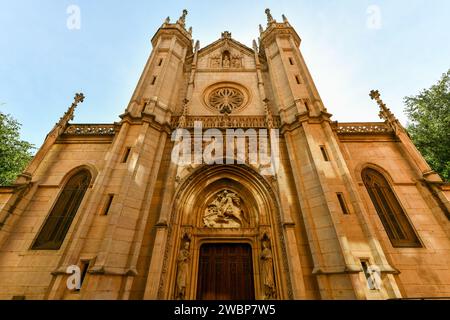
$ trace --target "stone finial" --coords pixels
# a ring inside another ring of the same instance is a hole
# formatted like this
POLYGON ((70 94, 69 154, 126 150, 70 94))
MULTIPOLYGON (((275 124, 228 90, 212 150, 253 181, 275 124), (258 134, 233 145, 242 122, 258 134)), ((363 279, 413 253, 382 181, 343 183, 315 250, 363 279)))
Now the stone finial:
POLYGON ((192 26, 188 29, 188 33, 192 36, 193 30, 192 26))
POLYGON ((380 94, 378 90, 373 90, 370 92, 370 96, 372 100, 377 100, 377 103, 380 98, 380 94))
POLYGON ((229 31, 224 31, 221 36, 222 39, 231 39, 232 35, 229 31))
POLYGON ((264 30, 261 24, 259 24, 259 32, 262 33, 264 32, 264 30))
POLYGON ((74 102, 77 106, 78 104, 79 103, 83 103, 85 98, 84 94, 82 93, 76 93, 75 97, 74 98, 74 102))
POLYGON ((170 17, 168 16, 165 21, 165 24, 169 24, 170 22, 170 17))
POLYGON ((380 92, 377 90, 373 90, 370 92, 370 96, 372 100, 376 101, 380 108, 380 115, 379 113, 380 118, 388 122, 394 130, 396 132, 401 126, 398 120, 388 107, 386 105, 381 98, 380 92))
POLYGON ((57 137, 58 136, 64 131, 70 121, 73 120, 75 110, 79 103, 83 103, 85 98, 84 94, 82 93, 76 93, 74 99, 74 101, 63 116, 58 122, 49 134, 49 136, 57 137))
POLYGON ((282 18, 284 23, 288 23, 288 20, 285 14, 282 14, 282 18))
POLYGON ((196 52, 199 51, 200 47, 200 42, 198 39, 195 44, 195 50, 196 52))
POLYGON ((269 8, 268 7, 265 11, 265 12, 267 16, 268 25, 269 25, 274 22, 274 19, 269 8))
POLYGON ((84 94, 82 93, 76 93, 74 98, 74 102, 72 104, 61 119, 60 120, 58 124, 62 126, 65 126, 69 121, 73 120, 74 116, 74 112, 79 103, 83 103, 85 98, 84 94))
POLYGON ((185 9, 184 9, 180 18, 178 19, 177 23, 181 25, 184 29, 186 22, 186 16, 188 15, 188 11, 185 9))
POLYGON ((394 117, 394 116, 390 110, 386 105, 381 98, 380 92, 377 90, 373 90, 370 92, 370 96, 372 100, 376 101, 379 106, 381 111, 380 113, 380 117, 385 120, 390 120, 388 119, 394 117))

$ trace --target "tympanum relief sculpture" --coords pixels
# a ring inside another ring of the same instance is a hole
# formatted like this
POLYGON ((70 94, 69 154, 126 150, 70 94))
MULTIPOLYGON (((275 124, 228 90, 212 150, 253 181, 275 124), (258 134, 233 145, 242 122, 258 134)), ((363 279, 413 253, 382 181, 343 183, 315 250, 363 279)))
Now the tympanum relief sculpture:
POLYGON ((224 190, 217 194, 212 202, 207 207, 203 219, 205 226, 211 228, 239 228, 243 227, 248 223, 241 206, 241 198, 235 193, 228 190, 224 190))

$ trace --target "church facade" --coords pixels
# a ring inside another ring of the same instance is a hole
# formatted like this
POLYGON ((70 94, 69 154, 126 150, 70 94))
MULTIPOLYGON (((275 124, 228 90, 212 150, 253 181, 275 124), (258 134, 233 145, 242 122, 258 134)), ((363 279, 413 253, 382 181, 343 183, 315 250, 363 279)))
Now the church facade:
POLYGON ((186 29, 186 12, 173 24, 168 17, 152 39, 153 49, 129 104, 119 122, 112 124, 71 124, 75 109, 85 98, 78 93, 71 107, 50 132, 35 157, 13 186, 0 188, 0 299, 178 299, 182 300, 223 299, 263 300, 270 299, 381 299, 450 297, 450 188, 429 166, 414 146, 405 130, 383 102, 378 91, 371 91, 370 96, 379 107, 382 123, 336 123, 323 104, 300 50, 301 39, 285 16, 278 23, 267 9, 267 27, 260 27, 260 39, 250 48, 233 39, 227 31, 215 42, 203 48, 192 40, 192 29, 186 29))

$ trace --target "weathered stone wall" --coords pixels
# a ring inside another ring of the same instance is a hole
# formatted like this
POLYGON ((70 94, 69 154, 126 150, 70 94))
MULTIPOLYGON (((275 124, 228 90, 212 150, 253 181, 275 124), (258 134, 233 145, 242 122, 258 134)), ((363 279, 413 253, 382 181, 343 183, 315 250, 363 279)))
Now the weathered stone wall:
POLYGON ((389 136, 367 137, 355 136, 351 138, 345 137, 342 141, 341 146, 354 180, 358 185, 358 190, 366 206, 370 221, 373 226, 391 265, 401 272, 395 277, 404 297, 412 298, 417 297, 450 297, 450 241, 448 232, 449 222, 443 211, 436 207, 436 203, 421 180, 417 171, 405 155, 401 145, 389 136), (423 244, 423 248, 394 248, 391 243, 385 231, 361 178, 361 170, 369 165, 375 167, 387 178, 405 212, 423 244))
POLYGON ((30 251, 32 244, 53 206, 64 185, 64 180, 71 171, 80 166, 90 166, 96 170, 101 171, 109 144, 74 144, 58 143, 53 146, 39 167, 37 171, 34 183, 38 184, 37 189, 23 212, 9 233, 6 241, 0 249, 0 299, 10 299, 14 296, 25 296, 29 299, 43 299, 48 289, 52 279, 52 272, 56 269, 63 252, 79 222, 84 212, 77 213, 62 249, 58 251, 30 251))

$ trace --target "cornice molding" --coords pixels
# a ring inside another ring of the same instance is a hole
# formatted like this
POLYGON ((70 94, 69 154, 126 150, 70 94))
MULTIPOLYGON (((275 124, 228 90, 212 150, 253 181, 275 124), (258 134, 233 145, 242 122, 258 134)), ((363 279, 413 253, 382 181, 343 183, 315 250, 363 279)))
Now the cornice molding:
POLYGON ((281 35, 289 36, 289 35, 293 37, 297 47, 299 47, 301 43, 301 39, 299 35, 297 33, 289 24, 285 23, 280 23, 272 22, 266 30, 261 33, 261 43, 264 47, 268 43, 274 40, 276 36, 281 35))

